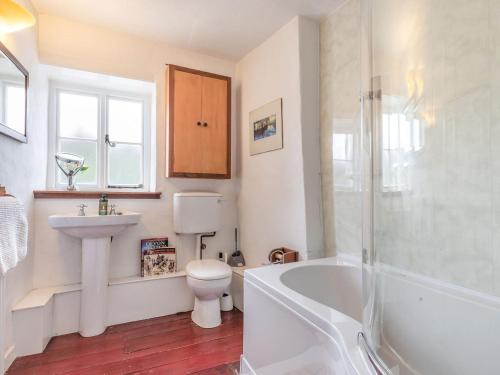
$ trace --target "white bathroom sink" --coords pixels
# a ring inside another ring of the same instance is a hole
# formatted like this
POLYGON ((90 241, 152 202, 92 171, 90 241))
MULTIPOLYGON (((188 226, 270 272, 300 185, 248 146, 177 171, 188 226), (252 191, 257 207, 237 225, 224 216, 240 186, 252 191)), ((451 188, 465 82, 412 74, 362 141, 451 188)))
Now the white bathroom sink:
POLYGON ((124 230, 127 226, 137 224, 141 217, 141 213, 129 212, 125 212, 120 215, 108 215, 104 216, 94 215, 81 216, 73 215, 51 215, 48 219, 50 226, 54 229, 60 230, 65 233, 74 237, 83 238, 100 238, 113 236, 124 230))
POLYGON ((51 227, 64 233, 82 239, 82 287, 80 307, 80 334, 85 337, 100 335, 107 327, 107 295, 111 237, 115 236, 129 226, 137 224, 141 217, 141 213, 125 212, 120 215, 109 215, 105 216, 93 215, 82 216, 74 215, 55 215, 49 216, 48 221, 51 227))

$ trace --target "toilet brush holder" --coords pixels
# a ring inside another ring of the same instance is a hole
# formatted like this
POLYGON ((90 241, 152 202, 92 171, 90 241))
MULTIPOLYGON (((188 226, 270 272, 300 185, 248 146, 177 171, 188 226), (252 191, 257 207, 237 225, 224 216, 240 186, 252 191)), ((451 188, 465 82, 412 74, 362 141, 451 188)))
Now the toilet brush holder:
POLYGON ((229 311, 233 310, 233 300, 232 295, 228 293, 224 293, 220 299, 220 307, 221 311, 229 311))

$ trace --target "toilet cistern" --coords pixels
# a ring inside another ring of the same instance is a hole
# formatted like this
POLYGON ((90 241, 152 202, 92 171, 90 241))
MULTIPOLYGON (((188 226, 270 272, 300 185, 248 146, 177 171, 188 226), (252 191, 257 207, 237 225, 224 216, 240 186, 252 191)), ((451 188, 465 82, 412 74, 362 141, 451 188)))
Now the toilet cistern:
POLYGON ((196 259, 201 259, 203 249, 205 248, 203 242, 203 237, 213 237, 220 228, 222 219, 221 206, 223 197, 220 193, 206 192, 182 192, 180 193, 175 193, 173 199, 174 223, 174 231, 178 234, 191 234, 196 235, 196 259))

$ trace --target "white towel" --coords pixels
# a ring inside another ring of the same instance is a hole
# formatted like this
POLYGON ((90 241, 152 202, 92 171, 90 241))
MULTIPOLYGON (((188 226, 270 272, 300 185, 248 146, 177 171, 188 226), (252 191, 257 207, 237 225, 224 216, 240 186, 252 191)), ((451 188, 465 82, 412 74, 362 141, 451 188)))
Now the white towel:
POLYGON ((27 252, 28 224, 23 206, 16 198, 4 196, 0 198, 0 272, 3 276, 10 269, 14 267, 26 256, 27 252))

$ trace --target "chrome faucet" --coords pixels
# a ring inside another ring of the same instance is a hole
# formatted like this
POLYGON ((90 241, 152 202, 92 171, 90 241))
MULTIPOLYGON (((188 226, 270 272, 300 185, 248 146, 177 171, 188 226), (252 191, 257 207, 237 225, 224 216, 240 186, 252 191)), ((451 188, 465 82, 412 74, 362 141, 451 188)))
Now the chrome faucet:
POLYGON ((85 210, 86 206, 87 208, 88 206, 84 204, 81 204, 78 206, 80 209, 78 213, 78 216, 86 216, 85 210))
POLYGON ((109 214, 107 215, 117 215, 116 211, 115 207, 116 209, 116 204, 111 204, 110 207, 109 214))

